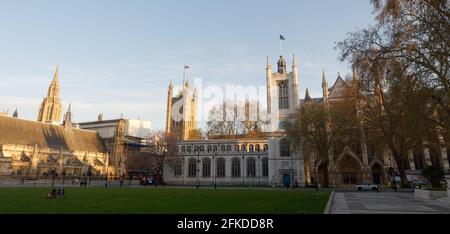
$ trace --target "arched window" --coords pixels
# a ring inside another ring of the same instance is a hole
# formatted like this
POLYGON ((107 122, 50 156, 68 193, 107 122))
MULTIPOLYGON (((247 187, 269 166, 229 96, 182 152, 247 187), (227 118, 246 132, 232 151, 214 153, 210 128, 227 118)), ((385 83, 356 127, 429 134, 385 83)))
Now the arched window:
POLYGON ((196 159, 192 158, 190 160, 189 158, 188 169, 188 177, 196 177, 197 168, 197 164, 196 159))
POLYGON ((205 151, 205 147, 204 146, 200 146, 200 152, 204 152, 205 151))
POLYGON ((246 145, 242 145, 241 148, 242 153, 243 152, 247 152, 246 147, 246 145))
POLYGON ((249 147, 249 152, 254 152, 254 145, 251 144, 249 147))
POLYGON ((284 80, 286 81, 282 81, 278 82, 278 86, 279 92, 278 90, 279 100, 279 109, 289 109, 289 101, 288 84, 288 80, 284 80))
POLYGON ((192 152, 192 147, 191 146, 187 146, 187 152, 190 153, 192 152))
POLYGON ((264 144, 263 150, 264 152, 268 151, 268 144, 264 144))
POLYGON ((240 150, 240 146, 239 145, 235 145, 235 152, 239 152, 240 150))
POLYGON ((280 142, 280 156, 283 157, 289 157, 291 156, 290 151, 290 144, 288 140, 286 139, 282 139, 280 142))
POLYGON ((231 145, 227 145, 227 152, 230 152, 232 149, 231 145))
POLYGON ((247 161, 247 177, 256 177, 256 163, 254 158, 249 158, 247 161))
POLYGON ((186 152, 186 147, 184 146, 181 147, 181 152, 184 153, 186 152))
POLYGON ((224 177, 226 176, 225 171, 225 160, 224 158, 220 158, 217 160, 216 169, 216 176, 219 177, 224 177))
POLYGON ((216 152, 218 151, 218 149, 217 145, 214 145, 213 147, 213 151, 216 152))
POLYGON ((232 177, 240 177, 241 175, 240 159, 238 158, 233 158, 232 161, 232 177))
POLYGON ((210 177, 211 175, 211 160, 208 158, 204 158, 202 162, 202 176, 205 177, 210 177))
POLYGON ((265 158, 263 158, 262 161, 262 176, 264 177, 268 177, 269 175, 269 161, 267 157, 265 158))
POLYGON ((208 145, 207 147, 207 151, 208 153, 212 151, 212 149, 211 145, 208 145))
POLYGON ((255 149, 257 152, 260 152, 261 148, 260 150, 260 145, 258 144, 256 144, 255 149))
POLYGON ((174 176, 181 176, 182 172, 182 163, 178 161, 177 161, 174 166, 174 176))
POLYGON ((221 151, 224 152, 225 152, 225 145, 221 145, 221 151))

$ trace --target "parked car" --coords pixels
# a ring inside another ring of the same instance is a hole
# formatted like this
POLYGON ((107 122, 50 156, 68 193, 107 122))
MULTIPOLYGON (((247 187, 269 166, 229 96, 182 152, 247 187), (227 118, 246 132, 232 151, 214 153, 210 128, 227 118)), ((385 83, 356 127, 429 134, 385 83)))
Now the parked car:
POLYGON ((364 183, 356 185, 356 189, 359 191, 369 190, 374 191, 379 191, 379 189, 378 185, 367 183, 364 183))

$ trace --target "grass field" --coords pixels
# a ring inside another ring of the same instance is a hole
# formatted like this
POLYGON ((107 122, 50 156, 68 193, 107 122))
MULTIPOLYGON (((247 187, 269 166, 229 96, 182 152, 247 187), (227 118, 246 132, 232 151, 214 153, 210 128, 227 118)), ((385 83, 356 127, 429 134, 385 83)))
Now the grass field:
POLYGON ((0 188, 0 214, 124 214, 254 214, 318 214, 323 212, 331 192, 298 191, 294 192, 270 190, 262 190, 222 189, 214 190, 202 189, 198 190, 192 189, 160 188, 92 188, 66 188, 66 197, 57 199, 45 199, 46 194, 50 191, 50 188, 0 188))

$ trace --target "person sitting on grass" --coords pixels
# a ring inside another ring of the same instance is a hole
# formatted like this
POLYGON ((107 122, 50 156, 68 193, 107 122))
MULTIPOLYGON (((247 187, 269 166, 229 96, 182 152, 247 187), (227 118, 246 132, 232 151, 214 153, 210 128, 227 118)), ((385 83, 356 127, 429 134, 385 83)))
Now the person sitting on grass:
POLYGON ((50 199, 56 198, 56 189, 54 188, 47 194, 47 198, 50 199))

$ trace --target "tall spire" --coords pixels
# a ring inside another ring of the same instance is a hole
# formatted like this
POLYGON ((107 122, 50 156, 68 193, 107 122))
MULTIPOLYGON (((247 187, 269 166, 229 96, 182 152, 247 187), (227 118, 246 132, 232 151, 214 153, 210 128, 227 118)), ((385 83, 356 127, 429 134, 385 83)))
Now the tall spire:
POLYGON ((295 57, 295 53, 292 53, 292 67, 296 67, 297 66, 295 57))
POLYGON ((71 107, 71 103, 70 101, 68 109, 64 117, 63 125, 66 129, 70 129, 72 126, 72 118, 71 107))
POLYGON ((38 116, 38 122, 50 123, 55 122, 60 122, 61 118, 62 107, 60 99, 59 76, 59 65, 57 65, 54 75, 54 77, 48 89, 48 93, 41 104, 38 116))
POLYGON ((305 99, 307 101, 311 100, 311 96, 310 95, 309 90, 310 89, 306 88, 305 99))
POLYGON ((322 85, 323 97, 326 101, 328 99, 329 93, 327 79, 326 81, 325 69, 323 69, 322 80, 322 85))

